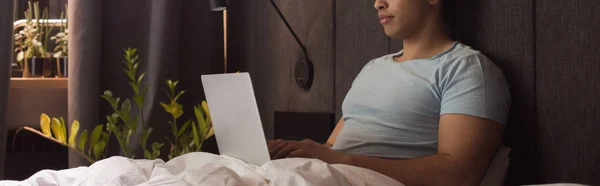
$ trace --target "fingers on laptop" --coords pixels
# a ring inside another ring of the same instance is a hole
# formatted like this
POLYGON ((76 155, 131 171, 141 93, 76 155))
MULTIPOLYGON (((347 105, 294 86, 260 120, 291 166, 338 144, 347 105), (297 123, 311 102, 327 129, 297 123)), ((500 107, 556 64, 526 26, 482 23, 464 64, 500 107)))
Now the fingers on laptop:
POLYGON ((280 150, 276 151, 275 156, 274 154, 273 159, 277 159, 286 158, 293 152, 298 150, 302 148, 298 142, 289 141, 288 143, 282 144, 275 148, 281 148, 280 150), (283 147, 283 148, 280 147, 284 146, 283 147))
POLYGON ((276 155, 283 149, 289 145, 289 142, 282 140, 276 140, 268 144, 268 147, 271 158, 275 159, 276 155))
POLYGON ((269 150, 274 148, 278 145, 285 142, 284 140, 278 139, 276 140, 267 140, 267 145, 269 150))

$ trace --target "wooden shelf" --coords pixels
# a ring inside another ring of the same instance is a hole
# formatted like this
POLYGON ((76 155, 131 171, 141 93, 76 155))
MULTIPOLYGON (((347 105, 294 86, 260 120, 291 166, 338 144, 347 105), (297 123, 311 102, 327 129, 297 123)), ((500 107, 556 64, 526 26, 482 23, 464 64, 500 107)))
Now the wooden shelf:
POLYGON ((68 86, 68 78, 13 78, 15 77, 11 78, 10 87, 12 89, 66 89, 68 86))

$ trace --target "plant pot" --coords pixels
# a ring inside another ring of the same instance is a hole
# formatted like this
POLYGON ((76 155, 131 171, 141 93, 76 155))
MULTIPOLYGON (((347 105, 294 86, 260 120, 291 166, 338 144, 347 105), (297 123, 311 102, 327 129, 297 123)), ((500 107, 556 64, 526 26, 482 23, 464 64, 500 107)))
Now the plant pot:
POLYGON ((12 64, 11 77, 23 77, 23 68, 17 64, 15 63, 12 64))
POLYGON ((57 76, 60 77, 68 77, 68 57, 64 57, 60 58, 57 58, 56 60, 57 72, 57 76))
POLYGON ((34 57, 26 59, 25 62, 25 67, 23 72, 23 77, 41 77, 43 72, 44 58, 35 57, 34 55, 34 57))
POLYGON ((43 76, 46 77, 55 77, 57 73, 57 63, 54 63, 52 59, 53 58, 43 58, 43 76))

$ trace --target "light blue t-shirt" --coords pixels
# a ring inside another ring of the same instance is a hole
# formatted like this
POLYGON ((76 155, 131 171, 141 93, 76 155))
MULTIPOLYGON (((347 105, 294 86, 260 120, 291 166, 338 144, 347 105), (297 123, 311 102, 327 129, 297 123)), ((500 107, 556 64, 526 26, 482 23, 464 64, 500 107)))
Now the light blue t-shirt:
POLYGON ((505 126, 510 103, 510 96, 509 89, 502 71, 482 53, 456 41, 451 48, 445 52, 428 59, 419 59, 402 62, 395 62, 392 57, 402 55, 402 51, 398 53, 384 56, 370 61, 360 72, 346 96, 342 106, 344 125, 332 148, 345 153, 387 158, 414 158, 436 154, 438 145, 438 131, 440 115, 445 114, 464 114, 492 120, 505 126))

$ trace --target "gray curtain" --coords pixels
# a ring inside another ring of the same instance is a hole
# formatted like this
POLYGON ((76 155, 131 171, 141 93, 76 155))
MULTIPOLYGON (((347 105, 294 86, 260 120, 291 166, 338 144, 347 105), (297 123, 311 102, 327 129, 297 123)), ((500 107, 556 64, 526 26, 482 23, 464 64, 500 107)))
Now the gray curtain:
MULTIPOLYGON (((204 99, 200 78, 200 74, 223 73, 223 21, 221 12, 211 12, 208 7, 208 1, 188 0, 127 0, 70 0, 68 17, 70 21, 69 62, 69 122, 78 119, 82 127, 91 130, 95 125, 107 122, 104 117, 112 112, 110 105, 99 97, 106 90, 111 90, 116 97, 132 97, 131 89, 127 83, 127 77, 121 70, 126 67, 123 61, 123 49, 129 47, 138 48, 140 59, 140 71, 148 72, 143 83, 151 85, 146 97, 143 110, 146 125, 153 127, 154 131, 149 140, 166 142, 164 136, 170 136, 170 129, 167 123, 168 116, 158 102, 168 102, 164 91, 166 87, 164 82, 167 78, 181 81, 179 87, 187 91, 180 101, 184 106, 186 114, 181 118, 191 118, 191 107, 204 99)), ((74 152, 69 152, 69 166, 74 167, 88 164, 74 152)), ((118 153, 119 147, 115 140, 111 139, 110 150, 118 153)), ((136 158, 144 158, 138 144, 134 150, 136 158)), ((167 149, 164 145, 162 157, 165 157, 167 149)), ((139 138, 135 136, 131 140, 139 138)))
POLYGON ((11 65, 10 65, 12 50, 12 39, 13 5, 13 0, 0 0, 0 180, 2 179, 4 174, 5 158, 6 153, 5 151, 6 147, 7 119, 8 97, 9 89, 11 65))

